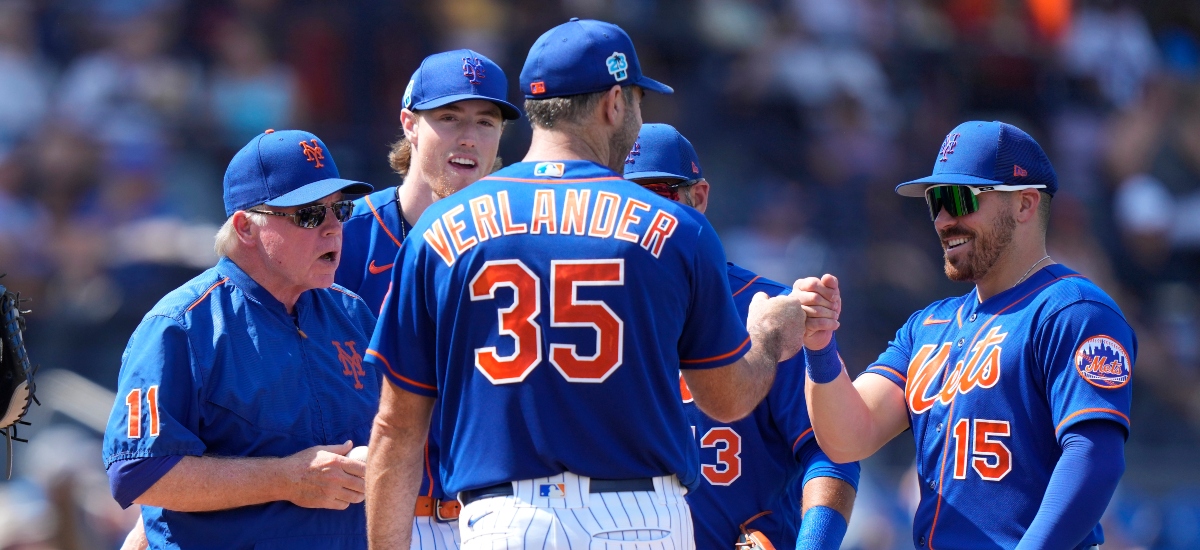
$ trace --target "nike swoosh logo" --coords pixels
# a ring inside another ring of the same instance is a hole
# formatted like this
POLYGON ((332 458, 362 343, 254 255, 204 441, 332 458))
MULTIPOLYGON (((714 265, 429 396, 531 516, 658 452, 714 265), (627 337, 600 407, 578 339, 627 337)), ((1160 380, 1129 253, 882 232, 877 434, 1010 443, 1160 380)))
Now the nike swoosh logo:
POLYGON ((474 525, 481 519, 494 512, 492 511, 488 511, 484 513, 469 520, 467 523, 468 528, 473 528, 474 525))
POLYGON ((936 319, 931 315, 923 321, 923 325, 925 326, 950 323, 949 319, 944 320, 936 319))
POLYGON ((385 266, 376 266, 373 259, 368 266, 368 269, 371 274, 380 274, 385 272, 391 269, 394 265, 394 263, 383 265, 385 266))

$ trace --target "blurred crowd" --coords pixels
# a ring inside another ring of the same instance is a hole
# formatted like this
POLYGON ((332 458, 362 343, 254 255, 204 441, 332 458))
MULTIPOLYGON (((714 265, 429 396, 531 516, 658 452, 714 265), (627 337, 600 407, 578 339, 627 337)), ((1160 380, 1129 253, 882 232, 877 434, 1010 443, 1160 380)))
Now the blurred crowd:
MULTIPOLYGON (((143 314, 165 293, 216 261, 211 238, 222 221, 221 180, 227 160, 251 137, 268 128, 311 129, 336 153, 342 176, 386 186, 400 182, 386 164, 387 145, 397 136, 400 101, 410 74, 428 53, 464 46, 478 50, 504 67, 518 103, 517 75, 528 48, 540 33, 574 15, 617 22, 632 34, 646 73, 675 87, 676 95, 646 98, 644 119, 673 124, 694 142, 714 189, 709 211, 732 261, 779 281, 830 272, 840 277, 846 302, 838 340, 852 372, 867 367, 912 312, 936 299, 969 291, 942 276, 941 251, 923 201, 895 196, 894 184, 928 174, 944 134, 964 119, 1003 120, 1025 129, 1047 149, 1060 178, 1048 244, 1052 258, 1087 275, 1116 298, 1138 334, 1134 412, 1125 481, 1106 518, 1109 548, 1200 548, 1200 474, 1193 459, 1200 450, 1200 3, 1105 0, 484 0, 322 2, 309 0, 0 0, 0 274, 30 299, 30 355, 45 368, 67 369, 111 392, 127 338, 143 314)), ((114 548, 131 517, 105 497, 96 432, 76 413, 43 415, 29 448, 18 455, 16 480, 0 487, 1 548, 114 548)), ((912 442, 896 441, 868 464, 846 547, 869 549, 910 548, 911 490, 904 473, 912 459, 912 442)), ((520 160, 529 140, 528 123, 519 120, 507 128, 500 156, 520 160)))

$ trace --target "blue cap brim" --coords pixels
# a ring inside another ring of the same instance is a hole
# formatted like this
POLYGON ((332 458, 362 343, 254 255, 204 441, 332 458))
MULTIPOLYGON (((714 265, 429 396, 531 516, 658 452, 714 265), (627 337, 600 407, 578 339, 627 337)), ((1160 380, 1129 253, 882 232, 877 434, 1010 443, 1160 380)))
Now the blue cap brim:
POLYGON ((662 83, 645 76, 642 76, 635 84, 645 89, 663 94, 673 94, 673 88, 662 83))
POLYGON ((501 109, 502 117, 506 120, 515 120, 521 118, 521 113, 517 107, 505 101, 486 96, 474 94, 456 94, 427 100, 413 105, 410 109, 419 111, 437 108, 459 101, 478 99, 479 100, 489 101, 497 105, 501 109))
POLYGON ((895 188, 895 192, 902 196, 913 197, 924 197, 925 189, 932 185, 946 184, 957 185, 985 186, 994 185, 1004 185, 1003 182, 987 179, 965 174, 942 173, 902 183, 895 188))
POLYGON ((325 197, 340 191, 346 194, 355 195, 367 194, 373 191, 373 187, 367 183, 335 178, 331 178, 308 184, 265 203, 267 206, 278 207, 293 207, 313 203, 325 197))
POLYGON ((693 178, 687 177, 677 174, 659 171, 643 171, 639 172, 626 172, 623 176, 624 179, 629 180, 653 178, 670 178, 685 181, 693 178))

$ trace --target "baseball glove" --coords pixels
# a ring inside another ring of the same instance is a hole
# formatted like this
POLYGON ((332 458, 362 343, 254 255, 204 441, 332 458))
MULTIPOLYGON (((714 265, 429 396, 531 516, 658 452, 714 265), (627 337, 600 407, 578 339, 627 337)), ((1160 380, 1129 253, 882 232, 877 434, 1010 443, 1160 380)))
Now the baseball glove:
POLYGON ((760 530, 748 527, 748 524, 761 517, 773 513, 770 511, 764 511, 753 516, 740 525, 741 534, 735 546, 736 550, 775 550, 775 548, 769 539, 760 530))
POLYGON ((31 365, 24 346, 23 333, 25 327, 24 312, 20 310, 20 297, 0 284, 0 415, 0 431, 6 439, 8 455, 8 477, 11 478, 12 466, 12 440, 27 442, 17 436, 17 425, 30 425, 22 420, 29 408, 31 402, 36 402, 34 378, 35 369, 31 365))

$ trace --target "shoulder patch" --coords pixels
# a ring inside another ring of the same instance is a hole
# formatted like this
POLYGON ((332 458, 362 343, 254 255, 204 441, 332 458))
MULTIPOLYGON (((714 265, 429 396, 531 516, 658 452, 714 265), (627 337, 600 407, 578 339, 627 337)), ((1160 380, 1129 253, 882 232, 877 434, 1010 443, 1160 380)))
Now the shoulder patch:
POLYGON ((1078 347, 1074 355, 1074 361, 1077 371, 1081 377, 1094 386, 1107 389, 1114 389, 1122 387, 1128 383, 1131 375, 1131 367, 1128 353, 1114 338, 1104 335, 1098 335, 1087 339, 1078 347))

